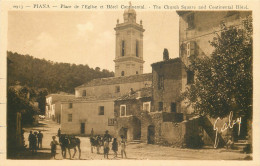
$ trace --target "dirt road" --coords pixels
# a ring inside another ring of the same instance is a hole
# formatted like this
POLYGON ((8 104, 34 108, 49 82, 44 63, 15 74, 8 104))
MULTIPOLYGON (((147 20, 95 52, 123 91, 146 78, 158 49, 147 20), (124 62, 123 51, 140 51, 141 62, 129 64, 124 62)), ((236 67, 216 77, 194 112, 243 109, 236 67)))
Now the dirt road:
MULTIPOLYGON (((249 157, 249 155, 236 152, 224 149, 183 149, 154 145, 144 143, 136 144, 128 144, 126 149, 128 160, 187 160, 242 160, 249 157)), ((28 146, 28 136, 30 130, 36 131, 41 130, 44 135, 43 140, 43 149, 39 149, 37 153, 33 155, 28 151, 25 153, 20 155, 18 159, 54 159, 50 157, 50 143, 53 136, 57 135, 57 131, 60 126, 56 123, 50 120, 40 121, 40 124, 36 127, 29 128, 25 128, 25 142, 28 146)), ((79 137, 81 141, 81 159, 86 160, 106 160, 102 154, 96 154, 96 150, 94 150, 94 153, 91 153, 90 142, 88 137, 79 137)), ((115 157, 111 149, 109 155, 109 160, 122 160, 121 156, 115 157)), ((67 160, 62 158, 60 146, 58 146, 56 158, 58 160, 67 160)), ((78 152, 77 152, 74 159, 78 160, 78 152)), ((66 158, 69 159, 68 153, 66 158)), ((120 147, 118 152, 120 153, 120 147)), ((103 152, 103 149, 100 150, 103 152)), ((70 151, 73 153, 73 150, 70 151)))

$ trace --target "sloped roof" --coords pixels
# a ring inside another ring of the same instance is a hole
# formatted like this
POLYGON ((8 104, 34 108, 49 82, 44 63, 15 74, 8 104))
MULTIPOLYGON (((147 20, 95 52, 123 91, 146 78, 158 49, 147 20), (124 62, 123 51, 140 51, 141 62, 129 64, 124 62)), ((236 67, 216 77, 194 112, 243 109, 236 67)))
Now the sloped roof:
POLYGON ((52 97, 52 103, 54 103, 60 101, 67 100, 75 98, 75 95, 65 94, 50 94, 46 96, 46 98, 51 97, 52 97))
POLYGON ((115 101, 130 100, 138 99, 147 97, 151 97, 152 95, 152 87, 145 87, 147 88, 143 88, 136 91, 133 91, 133 92, 126 95, 124 95, 116 99, 115 101))
POLYGON ((177 10, 176 12, 179 16, 183 16, 182 15, 190 12, 192 11, 179 10, 177 10))
POLYGON ((89 82, 79 86, 74 89, 85 87, 99 86, 104 85, 122 84, 123 83, 141 82, 146 81, 152 81, 152 73, 147 73, 149 74, 141 74, 128 76, 116 77, 103 78, 95 79, 89 82))
POLYGON ((106 94, 99 96, 94 96, 80 97, 76 97, 69 99, 65 99, 61 101, 65 103, 70 102, 79 102, 90 101, 105 100, 112 100, 116 98, 113 98, 110 96, 106 94))
POLYGON ((162 61, 161 61, 151 64, 151 66, 162 64, 172 63, 177 62, 182 62, 180 58, 173 58, 175 59, 170 59, 162 61))

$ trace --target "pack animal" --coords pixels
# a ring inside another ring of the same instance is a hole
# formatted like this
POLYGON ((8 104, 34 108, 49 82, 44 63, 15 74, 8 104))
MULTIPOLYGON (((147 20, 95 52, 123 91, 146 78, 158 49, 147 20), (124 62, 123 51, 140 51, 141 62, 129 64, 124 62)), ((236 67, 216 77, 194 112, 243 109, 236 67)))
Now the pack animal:
POLYGON ((73 136, 71 136, 61 135, 60 140, 61 145, 62 153, 63 158, 66 158, 66 149, 68 149, 68 152, 71 160, 71 156, 70 149, 74 149, 74 154, 73 152, 72 158, 74 158, 77 151, 77 147, 78 148, 79 156, 79 160, 81 156, 81 152, 80 143, 81 143, 80 139, 73 136))
POLYGON ((98 154, 101 152, 99 151, 101 146, 102 146, 103 142, 102 144, 102 140, 100 136, 96 136, 98 137, 90 137, 91 149, 91 153, 93 153, 93 149, 97 148, 97 154, 98 154))

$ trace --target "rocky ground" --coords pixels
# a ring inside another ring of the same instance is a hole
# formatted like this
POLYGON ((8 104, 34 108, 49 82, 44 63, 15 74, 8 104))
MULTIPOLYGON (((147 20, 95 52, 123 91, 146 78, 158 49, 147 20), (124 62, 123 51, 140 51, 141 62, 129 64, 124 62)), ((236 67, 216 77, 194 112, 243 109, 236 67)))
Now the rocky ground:
MULTIPOLYGON (((184 149, 168 147, 164 146, 154 145, 144 143, 136 144, 132 144, 128 143, 126 150, 128 159, 123 158, 123 160, 241 160, 250 159, 251 157, 250 155, 241 153, 235 151, 223 149, 204 148, 202 149, 184 149)), ((57 131, 60 126, 56 123, 50 120, 43 120, 45 121, 40 121, 39 125, 35 127, 29 127, 25 128, 25 142, 28 147, 28 139, 29 131, 32 130, 34 131, 41 130, 44 135, 43 140, 43 148, 38 150, 37 154, 32 154, 28 150, 25 152, 18 155, 16 159, 39 159, 43 160, 48 159, 54 160, 50 154, 50 143, 52 139, 52 136, 57 135, 57 131)), ((89 137, 79 137, 81 141, 81 159, 86 160, 122 160, 121 156, 119 153, 118 157, 114 157, 113 153, 110 149, 109 159, 104 159, 103 154, 97 154, 95 149, 93 154, 91 151, 89 137)), ((58 146, 56 160, 67 160, 62 158, 61 153, 60 146, 58 146)), ((78 151, 75 156, 74 160, 79 160, 78 151)), ((68 153, 66 158, 69 159, 68 153)), ((118 152, 120 153, 120 147, 118 152)), ((73 150, 70 151, 73 153, 73 150)))

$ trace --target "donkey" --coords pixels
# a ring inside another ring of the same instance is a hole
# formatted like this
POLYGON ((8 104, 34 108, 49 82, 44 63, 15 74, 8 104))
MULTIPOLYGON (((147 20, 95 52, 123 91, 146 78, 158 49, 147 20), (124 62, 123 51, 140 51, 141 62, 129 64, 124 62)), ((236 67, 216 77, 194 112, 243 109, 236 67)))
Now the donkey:
POLYGON ((91 151, 92 154, 93 152, 93 150, 96 146, 97 150, 97 154, 100 154, 100 150, 99 152, 101 145, 102 147, 102 138, 99 136, 95 137, 90 137, 91 151))
POLYGON ((74 149, 74 153, 72 157, 73 158, 74 158, 77 151, 76 147, 78 148, 79 154, 79 160, 81 156, 80 141, 80 139, 73 136, 71 136, 61 135, 60 142, 61 142, 61 146, 62 154, 63 158, 66 158, 66 150, 67 148, 70 156, 70 160, 71 158, 71 156, 70 149, 74 149))

